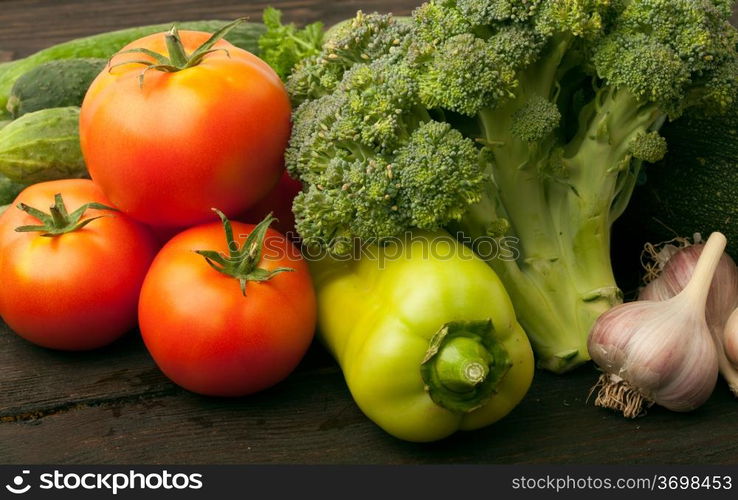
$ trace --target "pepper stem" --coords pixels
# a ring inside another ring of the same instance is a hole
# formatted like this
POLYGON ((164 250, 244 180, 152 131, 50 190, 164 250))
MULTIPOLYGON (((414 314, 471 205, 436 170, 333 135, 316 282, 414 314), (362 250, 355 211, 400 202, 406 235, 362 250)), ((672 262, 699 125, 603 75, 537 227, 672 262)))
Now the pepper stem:
POLYGON ((204 257, 206 261, 214 270, 238 280, 243 295, 246 296, 246 286, 249 281, 264 282, 283 272, 292 272, 294 268, 280 267, 269 270, 258 267, 261 262, 265 236, 270 224, 276 220, 271 213, 254 228, 241 246, 235 241, 232 226, 225 214, 214 208, 213 210, 221 219, 225 233, 228 251, 228 255, 213 250, 196 250, 196 253, 204 257))
POLYGON ((85 212, 89 209, 117 211, 117 209, 95 202, 88 203, 83 205, 69 215, 61 194, 57 193, 54 198, 55 202, 50 208, 50 213, 48 214, 29 206, 24 203, 20 203, 17 208, 38 219, 41 223, 40 225, 29 225, 17 227, 15 232, 40 232, 43 237, 51 237, 76 231, 87 225, 91 222, 107 215, 102 215, 85 219, 81 219, 85 212))
POLYGON ((454 322, 447 323, 431 338, 428 350, 420 368, 427 392, 435 403, 456 413, 468 413, 482 406, 491 397, 511 366, 507 351, 496 338, 491 320, 484 321, 454 322))

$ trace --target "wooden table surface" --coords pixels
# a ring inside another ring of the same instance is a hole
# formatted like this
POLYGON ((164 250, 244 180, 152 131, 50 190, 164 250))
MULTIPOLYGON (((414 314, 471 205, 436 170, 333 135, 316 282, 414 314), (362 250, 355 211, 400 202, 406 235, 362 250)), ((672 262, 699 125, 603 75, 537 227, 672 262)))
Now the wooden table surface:
MULTIPOLYGON (((277 387, 251 397, 232 400, 201 397, 177 388, 158 371, 135 331, 108 348, 90 353, 59 353, 39 348, 21 340, 0 323, 0 462, 22 464, 51 463, 151 463, 155 464, 252 463, 367 463, 390 464, 425 463, 687 463, 738 463, 738 404, 721 381, 707 405, 690 414, 676 414, 654 407, 645 418, 626 420, 586 402, 588 391, 598 375, 591 365, 563 377, 537 371, 533 387, 521 405, 499 423, 479 431, 458 434, 440 442, 422 445, 402 442, 386 434, 361 414, 352 400, 338 368, 321 346, 315 345, 297 371, 277 387)), ((248 14, 254 20, 269 3, 282 9, 287 19, 302 23, 321 19, 329 24, 352 15, 356 9, 409 13, 416 0, 275 0, 271 1, 221 0, 214 7, 200 0, 0 0, 0 55, 21 57, 49 45, 79 36, 136 25, 207 18, 229 19, 248 14)))

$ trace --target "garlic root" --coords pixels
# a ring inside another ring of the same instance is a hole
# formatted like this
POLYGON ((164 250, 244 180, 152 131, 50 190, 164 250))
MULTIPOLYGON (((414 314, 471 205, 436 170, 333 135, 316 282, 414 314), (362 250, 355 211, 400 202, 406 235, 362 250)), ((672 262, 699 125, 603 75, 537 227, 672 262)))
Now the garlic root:
POLYGON ((646 414, 646 410, 654 404, 654 401, 648 399, 637 389, 633 387, 625 380, 613 374, 604 373, 600 375, 597 383, 591 389, 590 394, 597 390, 597 395, 594 402, 595 406, 607 408, 621 412, 625 418, 637 418, 646 414))

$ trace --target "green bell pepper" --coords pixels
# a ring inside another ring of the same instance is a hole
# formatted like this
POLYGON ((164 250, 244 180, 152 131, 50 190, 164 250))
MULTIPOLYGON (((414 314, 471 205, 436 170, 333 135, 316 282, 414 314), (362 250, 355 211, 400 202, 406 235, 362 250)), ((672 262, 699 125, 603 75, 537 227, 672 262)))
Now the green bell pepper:
POLYGON ((443 231, 430 232, 416 231, 408 241, 368 247, 360 258, 346 260, 329 257, 311 261, 311 268, 318 296, 319 334, 341 367, 353 398, 364 413, 388 433, 407 441, 426 442, 441 439, 457 431, 481 428, 501 419, 521 401, 531 384, 534 368, 533 354, 528 340, 516 319, 509 297, 494 271, 465 246, 443 231))

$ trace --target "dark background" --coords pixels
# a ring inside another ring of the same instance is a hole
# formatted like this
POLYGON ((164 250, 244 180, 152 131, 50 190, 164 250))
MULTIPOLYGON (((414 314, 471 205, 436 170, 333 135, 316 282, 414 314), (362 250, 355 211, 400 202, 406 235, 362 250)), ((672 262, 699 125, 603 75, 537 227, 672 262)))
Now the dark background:
MULTIPOLYGON (((279 386, 251 397, 232 400, 198 397, 174 386, 157 370, 135 332, 106 349, 92 353, 66 354, 38 348, 18 338, 0 323, 0 463, 28 463, 377 463, 392 464, 419 463, 738 463, 738 441, 735 437, 738 404, 722 381, 707 405, 690 414, 676 414, 654 407, 644 419, 626 420, 587 402, 588 391, 598 375, 591 365, 562 377, 538 371, 531 391, 520 406, 499 423, 477 432, 461 433, 440 442, 424 445, 401 442, 383 432, 363 416, 351 399, 338 367, 319 345, 314 346, 298 370, 279 386)), ((200 0, 110 0, 104 1, 0 0, 0 58, 22 57, 44 47, 76 37, 132 26, 198 19, 230 19, 246 15, 257 21, 264 6, 273 5, 285 11, 285 19, 302 23, 323 20, 327 25, 351 16, 357 9, 408 13, 420 0, 356 0, 323 2, 316 0, 275 0, 271 2, 221 0, 214 6, 200 0)))

